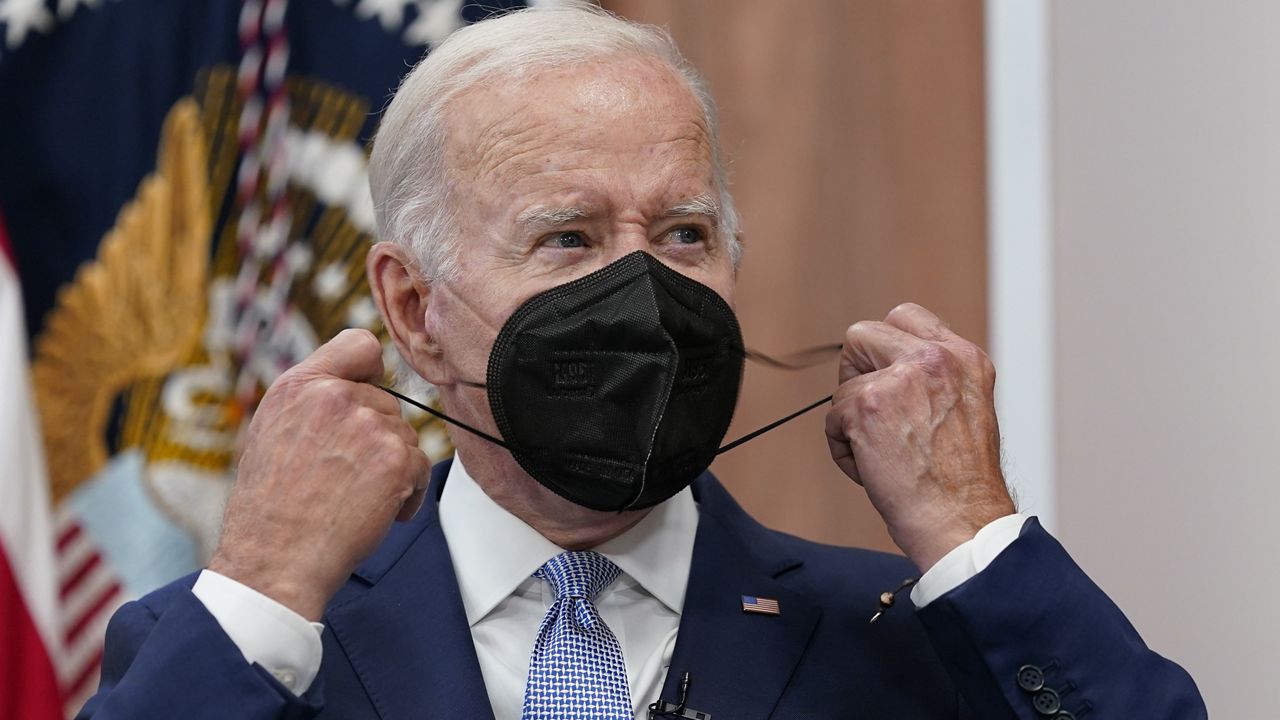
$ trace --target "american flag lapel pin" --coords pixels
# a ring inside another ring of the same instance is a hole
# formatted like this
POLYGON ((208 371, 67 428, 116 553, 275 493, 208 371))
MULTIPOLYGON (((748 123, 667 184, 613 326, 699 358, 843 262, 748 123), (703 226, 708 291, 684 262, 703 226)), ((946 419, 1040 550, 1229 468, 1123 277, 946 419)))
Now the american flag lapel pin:
POLYGON ((742 610, 745 613, 751 613, 776 616, 781 614, 778 600, 771 598, 744 595, 741 596, 742 610))

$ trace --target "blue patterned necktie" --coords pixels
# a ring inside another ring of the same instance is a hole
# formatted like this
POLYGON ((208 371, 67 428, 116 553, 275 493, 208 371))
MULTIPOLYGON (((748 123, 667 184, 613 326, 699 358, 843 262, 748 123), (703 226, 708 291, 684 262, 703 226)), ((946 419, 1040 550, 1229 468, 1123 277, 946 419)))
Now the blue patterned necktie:
POLYGON ((534 573, 534 577, 549 581, 557 597, 540 625, 531 656, 521 720, 633 720, 626 668, 620 645, 593 605, 594 597, 620 575, 620 569, 601 554, 588 551, 568 551, 554 557, 534 573))

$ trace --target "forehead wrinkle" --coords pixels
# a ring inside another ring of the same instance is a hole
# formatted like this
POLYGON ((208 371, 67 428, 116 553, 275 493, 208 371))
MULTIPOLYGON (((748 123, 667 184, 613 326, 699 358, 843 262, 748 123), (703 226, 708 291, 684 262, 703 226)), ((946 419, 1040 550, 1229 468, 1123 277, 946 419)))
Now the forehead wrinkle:
MULTIPOLYGON (((720 209, 715 201, 690 204, 683 199, 715 184, 710 169, 714 155, 705 121, 691 92, 681 84, 678 93, 663 96, 662 88, 678 82, 675 77, 663 77, 653 92, 638 93, 631 117, 645 117, 646 133, 621 134, 614 132, 612 113, 597 111, 617 108, 577 107, 571 99, 566 107, 547 105, 557 97, 527 98, 532 83, 519 82, 511 86, 478 88, 453 99, 456 112, 450 119, 449 166, 459 181, 476 184, 483 195, 501 203, 495 194, 509 198, 552 191, 597 194, 627 204, 621 197, 613 197, 623 187, 611 185, 620 179, 612 174, 617 158, 638 158, 643 167, 634 167, 622 176, 639 211, 651 218, 699 214, 716 219, 720 209), (710 183, 690 188, 686 182, 705 174, 710 183), (685 185, 683 193, 671 193, 672 185, 685 185), (657 199, 680 200, 679 208, 657 199)), ((566 221, 581 217, 575 212, 573 217, 526 217, 527 221, 566 221)), ((560 204, 552 200, 544 206, 555 210, 560 204)))
MULTIPOLYGON (((640 140, 638 145, 621 144, 606 133, 589 133, 549 149, 547 136, 563 138, 566 131, 555 121, 508 123, 497 121, 484 128, 469 149, 470 175, 473 179, 492 179, 505 178, 508 183, 549 172, 571 172, 577 170, 593 170, 609 163, 606 158, 643 151, 673 158, 688 153, 709 166, 712 161, 712 152, 705 129, 697 120, 683 119, 674 122, 659 135, 640 140)), ((675 162, 687 162, 687 157, 675 162)))
POLYGON ((515 88, 499 88, 481 87, 469 90, 452 99, 448 106, 445 150, 448 160, 447 164, 457 177, 475 182, 498 174, 504 165, 536 152, 539 145, 539 133, 548 120, 532 118, 525 103, 520 102, 515 88))
POLYGON ((499 176, 508 167, 515 167, 517 178, 538 166, 536 154, 542 149, 540 133, 542 123, 511 122, 509 117, 500 117, 480 128, 466 150, 470 160, 470 175, 475 178, 499 176))
MULTIPOLYGON (((629 147, 616 145, 618 139, 608 130, 608 121, 583 133, 583 128, 572 125, 582 122, 575 118, 567 128, 564 115, 546 116, 528 112, 529 107, 521 102, 503 103, 486 113, 468 113, 472 120, 482 120, 464 129, 453 145, 453 156, 465 162, 453 164, 460 169, 465 168, 471 179, 494 178, 506 175, 516 178, 546 170, 548 158, 539 156, 545 151, 548 138, 566 139, 566 131, 572 131, 568 142, 558 147, 557 169, 567 170, 577 163, 565 161, 574 156, 590 158, 601 153, 625 152, 629 147), (489 115, 483 119, 476 115, 489 115)), ((645 146, 664 153, 679 152, 679 148, 692 145, 696 154, 710 163, 713 155, 708 130, 699 112, 683 117, 674 116, 653 124, 663 128, 658 135, 642 141, 645 146)), ((660 112, 665 104, 646 97, 647 114, 660 112)), ((463 102, 480 98, 465 97, 463 102)), ((583 164, 591 165, 588 158, 583 164)))

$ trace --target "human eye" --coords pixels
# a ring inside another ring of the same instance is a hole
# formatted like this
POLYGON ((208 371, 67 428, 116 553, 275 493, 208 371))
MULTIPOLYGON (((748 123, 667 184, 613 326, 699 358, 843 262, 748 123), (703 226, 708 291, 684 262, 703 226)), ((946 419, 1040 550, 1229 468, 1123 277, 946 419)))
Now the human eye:
POLYGON ((691 245, 703 242, 707 239, 707 232, 702 228, 695 226, 682 226, 672 229, 667 233, 667 237, 670 243, 678 245, 691 245))
POLYGON ((543 245, 549 247, 559 249, 575 249, 582 248, 587 246, 587 238, 583 233, 576 231, 567 231, 561 232, 553 233, 544 240, 543 245))

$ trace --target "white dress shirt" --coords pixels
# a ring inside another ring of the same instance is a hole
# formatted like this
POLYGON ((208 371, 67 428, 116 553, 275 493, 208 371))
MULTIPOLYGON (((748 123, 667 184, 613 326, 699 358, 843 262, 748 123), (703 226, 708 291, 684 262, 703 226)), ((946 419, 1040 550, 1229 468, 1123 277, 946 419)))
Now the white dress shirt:
MULTIPOLYGON (((538 626, 554 599, 549 583, 533 578, 531 574, 562 550, 491 500, 467 473, 460 459, 454 458, 440 502, 440 517, 485 684, 497 720, 520 720, 530 655, 538 626)), ((596 607, 621 644, 637 719, 645 718, 648 704, 658 699, 672 657, 690 569, 698 512, 688 488, 657 507, 626 533, 594 549, 620 567, 622 574, 595 599, 596 607)), ((261 665, 294 694, 308 690, 321 665, 323 624, 311 623, 274 600, 216 572, 204 570, 192 590, 249 661, 261 665)), ((911 592, 912 603, 921 608, 978 573, 1017 538, 1028 515, 1014 514, 992 521, 971 540, 952 550, 922 577, 911 592)))
MULTIPOLYGON (((532 577, 533 572, 563 550, 490 499, 455 458, 440 501, 441 524, 454 567, 488 695, 497 720, 520 720, 530 659, 538 627, 555 598, 550 583, 532 577)), ((698 511, 689 488, 658 506, 624 534, 594 548, 622 570, 620 577, 598 594, 594 605, 619 641, 627 669, 633 707, 638 719, 646 718, 648 705, 658 699, 670 663, 691 566, 698 511)))

